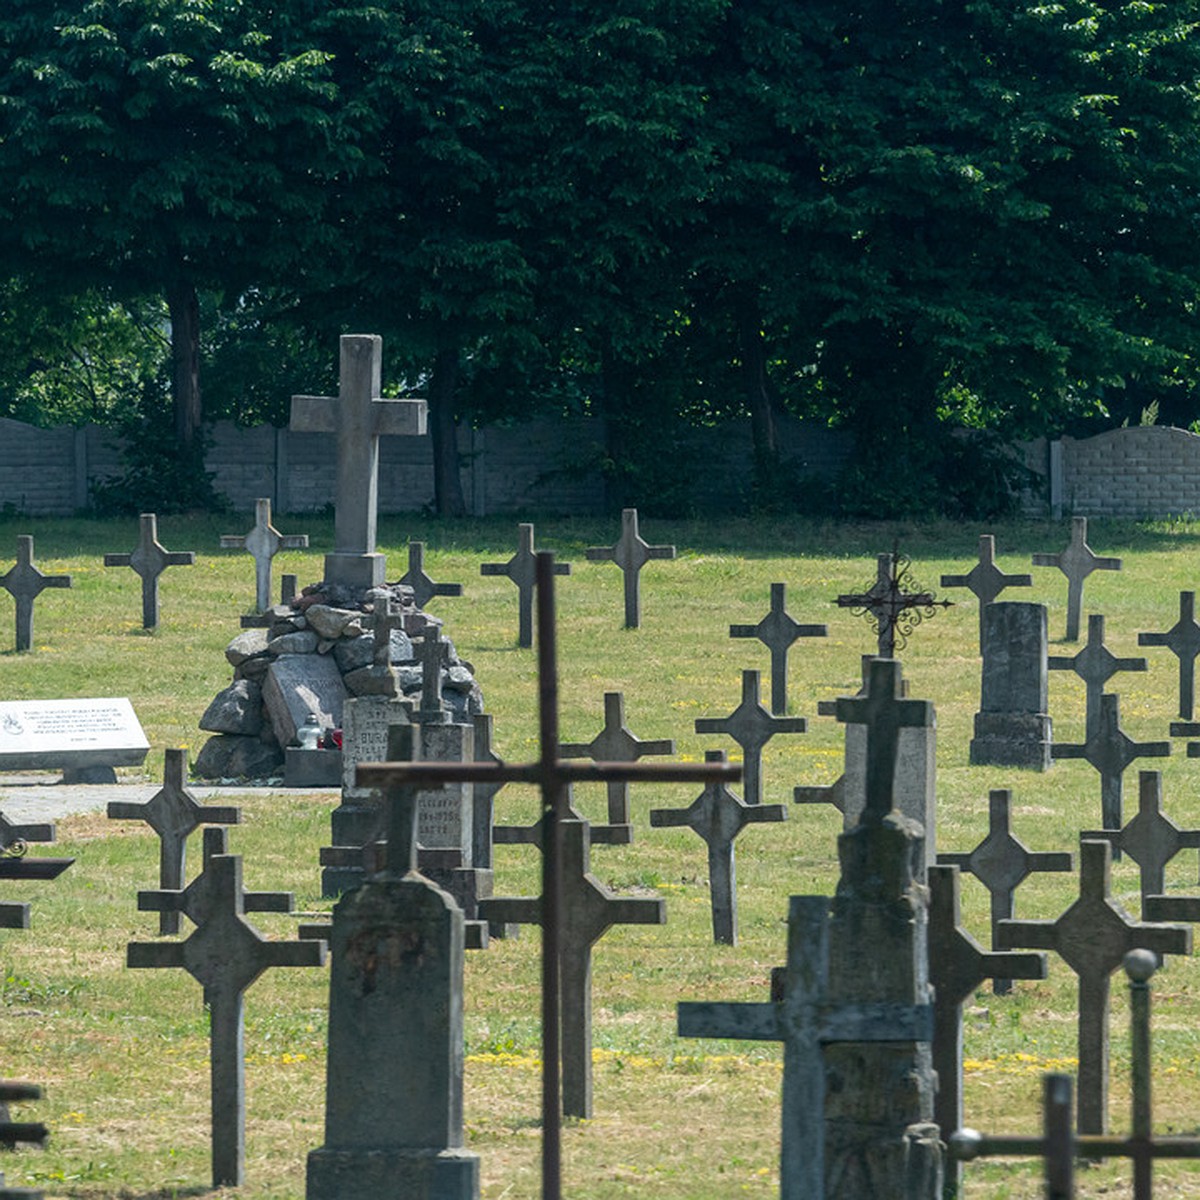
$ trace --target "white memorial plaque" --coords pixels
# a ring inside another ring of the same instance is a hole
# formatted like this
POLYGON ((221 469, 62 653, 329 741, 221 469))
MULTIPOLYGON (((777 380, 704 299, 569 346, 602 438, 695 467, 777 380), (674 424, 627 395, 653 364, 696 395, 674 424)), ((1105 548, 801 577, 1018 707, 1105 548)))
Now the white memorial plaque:
POLYGON ((10 701, 0 702, 0 770, 61 769, 101 766, 128 766, 142 764, 150 747, 128 698, 81 699, 10 701))

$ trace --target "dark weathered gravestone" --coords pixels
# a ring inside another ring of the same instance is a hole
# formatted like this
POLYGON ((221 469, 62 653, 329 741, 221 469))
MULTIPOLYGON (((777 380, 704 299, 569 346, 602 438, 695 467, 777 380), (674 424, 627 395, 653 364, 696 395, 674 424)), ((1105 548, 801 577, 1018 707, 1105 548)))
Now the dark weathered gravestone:
MULTIPOLYGON (((686 809, 653 809, 649 814, 652 827, 690 826, 705 842, 708 850, 708 865, 714 941, 722 944, 737 945, 737 908, 735 840, 746 824, 757 822, 778 822, 786 819, 787 811, 784 805, 748 805, 719 781, 707 785, 699 797, 686 809)), ((705 762, 725 762, 725 751, 706 751, 705 762)))
POLYGON ((849 609, 869 619, 877 635, 878 657, 890 658, 905 645, 909 634, 923 619, 934 616, 937 609, 951 606, 951 601, 938 601, 933 593, 921 587, 911 575, 908 559, 894 553, 877 555, 877 580, 866 590, 859 593, 839 595, 834 602, 840 607, 849 609))
POLYGON ((281 549, 307 548, 309 544, 308 534, 283 535, 271 524, 271 503, 269 498, 258 498, 256 502, 256 519, 254 527, 245 535, 221 535, 220 547, 231 549, 243 549, 252 555, 255 561, 256 581, 256 612, 263 612, 270 607, 272 560, 281 549))
POLYGON ((103 566, 128 566, 142 579, 143 628, 156 628, 159 622, 159 577, 169 565, 194 565, 195 557, 194 552, 169 552, 158 542, 156 514, 146 513, 140 515, 140 533, 138 545, 133 552, 126 554, 104 554, 103 566))
POLYGON ((1118 671, 1147 671, 1147 660, 1141 657, 1117 658, 1104 644, 1105 616, 1091 613, 1088 622, 1088 635, 1085 647, 1072 657, 1049 655, 1047 662, 1048 670, 1073 670, 1086 684, 1086 735, 1090 737, 1099 730, 1101 699, 1106 684, 1118 671))
MULTIPOLYGON (((481 564, 480 571, 482 576, 506 576, 517 586, 519 600, 519 623, 518 646, 530 648, 533 644, 533 614, 536 573, 535 568, 537 556, 534 549, 534 526, 530 523, 522 523, 518 525, 519 535, 518 552, 506 564, 488 563, 481 564)), ((553 568, 556 575, 570 575, 571 563, 555 563, 553 568)))
POLYGON ((637 509, 627 508, 622 511, 622 536, 612 548, 596 547, 585 550, 588 561, 614 561, 623 573, 624 587, 625 627, 639 628, 641 619, 640 572, 646 562, 656 559, 675 559, 676 547, 667 545, 653 546, 646 543, 639 534, 637 509))
POLYGON ((1080 897, 1055 921, 1003 921, 998 928, 997 947, 1043 949, 1055 951, 1078 977, 1078 1075, 1081 1099, 1078 1125, 1080 1133, 1099 1134, 1107 1129, 1109 1041, 1109 978, 1130 949, 1141 948, 1160 954, 1187 954, 1191 948, 1191 929, 1181 926, 1135 922, 1110 896, 1111 852, 1107 841, 1081 841, 1080 897))
MULTIPOLYGON (((989 832, 983 841, 969 853, 937 853, 938 865, 954 866, 975 876, 989 892, 992 942, 996 941, 999 922, 1014 917, 1014 890, 1030 873, 1046 871, 1070 871, 1074 869, 1073 855, 1063 852, 1031 852, 1011 833, 1010 818, 1011 792, 1006 789, 994 789, 989 794, 989 832)), ((998 976, 992 983, 997 995, 1011 991, 1011 982, 998 976)))
POLYGON ((995 535, 986 534, 979 537, 978 563, 966 574, 942 574, 941 587, 966 587, 978 599, 979 607, 980 647, 982 653, 984 611, 1007 587, 1032 587, 1032 577, 1027 574, 1006 574, 995 565, 995 535))
POLYGON ((772 582, 769 613, 755 625, 743 624, 730 624, 729 631, 731 638, 756 638, 768 647, 771 657, 771 712, 775 715, 784 715, 787 711, 788 677, 788 652, 793 643, 802 638, 828 636, 828 627, 823 624, 799 624, 786 611, 786 584, 772 582))
POLYGON ((339 397, 292 396, 290 428, 297 432, 335 433, 336 437, 335 549, 325 557, 324 581, 364 589, 384 582, 385 556, 376 552, 376 539, 379 439, 383 435, 418 436, 425 433, 426 405, 423 400, 382 398, 381 393, 382 339, 376 335, 343 335, 340 339, 339 397))
POLYGON ((1055 743, 1050 749, 1053 759, 1085 759, 1099 772, 1101 780, 1102 825, 1108 830, 1120 830, 1122 823, 1123 791, 1123 774, 1132 762, 1141 757, 1167 757, 1171 751, 1170 741, 1141 743, 1134 742, 1121 730, 1119 722, 1119 697, 1113 693, 1101 696, 1100 719, 1095 733, 1082 744, 1055 743))
POLYGON ((969 755, 971 765, 1007 766, 1043 770, 1050 768, 1051 721, 1048 715, 1047 626, 1045 605, 998 601, 985 607, 980 711, 976 713, 969 755))
POLYGON ((1072 517, 1072 528, 1070 542, 1060 554, 1037 553, 1032 556, 1032 565, 1057 567, 1068 579, 1068 609, 1065 641, 1077 641, 1079 637, 1084 580, 1095 570, 1120 570, 1122 565, 1121 558, 1096 556, 1087 543, 1087 517, 1072 517))
POLYGON ((805 719, 773 716, 760 702, 760 671, 746 669, 742 674, 742 698, 740 704, 726 718, 701 718, 694 721, 695 732, 702 734, 726 734, 742 747, 744 762, 744 798, 747 804, 759 804, 762 800, 761 766, 763 747, 777 733, 805 733, 808 725, 805 719))
MULTIPOLYGON (((186 788, 187 766, 187 750, 169 748, 164 751, 163 787, 146 803, 111 801, 107 807, 107 818, 142 820, 149 824, 160 839, 160 890, 178 890, 184 887, 187 839, 194 830, 204 824, 227 825, 241 823, 241 809, 235 806, 203 806, 186 788)), ((160 918, 160 935, 179 933, 179 912, 164 910, 160 918)))
POLYGON ((1139 867, 1144 920, 1166 920, 1173 919, 1160 916, 1151 917, 1146 910, 1147 897, 1162 895, 1165 890, 1165 866, 1182 849, 1200 848, 1200 830, 1182 830, 1162 812, 1162 776, 1160 771, 1139 771, 1139 812, 1120 830, 1107 829, 1080 833, 1082 838, 1107 841, 1114 849, 1127 853, 1139 867))
POLYGON ((210 860, 204 873, 193 880, 178 903, 198 926, 183 943, 130 943, 127 948, 127 965, 131 968, 182 967, 204 987, 204 1005, 210 1014, 211 1066, 212 1162, 213 1187, 240 1186, 244 1181, 245 1073, 243 993, 265 969, 276 966, 312 966, 324 964, 325 943, 266 941, 244 918, 241 856, 217 855, 210 860))
POLYGON ((1171 629, 1164 633, 1138 633, 1139 646, 1166 647, 1177 657, 1179 664, 1179 717, 1185 721, 1191 721, 1194 711, 1195 683, 1195 659, 1200 653, 1200 626, 1195 619, 1195 593, 1191 591, 1180 591, 1179 619, 1171 629))
POLYGON ((1039 1138, 1012 1135, 990 1136, 965 1127, 950 1137, 949 1152, 962 1162, 991 1155, 1040 1157, 1044 1160, 1045 1200, 1074 1200, 1074 1161, 1121 1157, 1133 1160, 1133 1200, 1153 1200, 1153 1165, 1155 1158, 1200 1158, 1200 1138, 1155 1135, 1152 1105, 1152 1063, 1150 1029, 1150 980, 1157 966, 1154 954, 1144 950, 1132 950, 1125 956, 1124 967, 1130 982, 1131 1068, 1131 1130, 1126 1138, 1074 1134, 1072 1115, 1072 1079, 1068 1074, 1050 1073, 1043 1076, 1043 1135, 1039 1138))
POLYGON ((0 587, 8 591, 14 599, 16 620, 15 649, 19 652, 30 651, 33 646, 33 603, 37 596, 47 588, 71 588, 72 582, 70 575, 49 576, 43 573, 33 564, 34 543, 31 535, 19 535, 17 539, 17 557, 15 565, 0 577, 0 587))
POLYGON ((560 1006, 560 965, 564 943, 562 912, 563 839, 561 833, 567 786, 575 780, 604 782, 625 777, 633 781, 692 782, 737 778, 739 770, 723 764, 608 764, 565 761, 558 757, 558 686, 554 591, 555 564, 551 554, 537 555, 535 577, 538 600, 538 655, 541 756, 537 762, 520 765, 484 762, 457 764, 418 763, 404 764, 372 764, 359 767, 359 782, 368 787, 396 784, 439 786, 449 782, 492 783, 515 781, 532 783, 541 787, 544 829, 540 913, 543 943, 542 982, 543 1073, 542 1078, 542 1200, 561 1200, 561 1113, 559 1016, 560 1006))
MULTIPOLYGON (((633 762, 647 756, 675 754, 674 739, 645 740, 637 738, 625 725, 624 696, 619 692, 606 692, 604 698, 605 724, 599 734, 588 743, 564 743, 559 750, 560 756, 565 759, 588 757, 597 762, 633 762)), ((610 825, 630 825, 629 785, 627 781, 612 781, 607 786, 608 821, 610 825)))
POLYGON ((463 585, 454 583, 446 584, 435 583, 424 570, 424 542, 410 541, 408 545, 408 568, 406 573, 398 582, 413 589, 413 599, 418 609, 424 609, 429 600, 439 596, 455 597, 463 595, 463 585))
POLYGON ((393 783, 384 789, 387 815, 387 868, 341 899, 334 910, 324 1145, 308 1155, 306 1200, 397 1200, 474 1200, 479 1190, 479 1159, 463 1146, 463 914, 450 896, 417 871, 417 797, 416 787, 393 783))
MULTIPOLYGON (((935 996, 934 1017, 933 1063, 939 1081, 934 1113, 944 1141, 962 1126, 963 1042, 962 1005, 986 979, 1044 979, 1047 974, 1046 954, 1038 952, 987 952, 961 925, 959 868, 934 865, 928 869, 929 905, 929 973, 935 996)), ((953 1167, 946 1172, 954 1175, 950 1192, 956 1194, 961 1169, 953 1167)))

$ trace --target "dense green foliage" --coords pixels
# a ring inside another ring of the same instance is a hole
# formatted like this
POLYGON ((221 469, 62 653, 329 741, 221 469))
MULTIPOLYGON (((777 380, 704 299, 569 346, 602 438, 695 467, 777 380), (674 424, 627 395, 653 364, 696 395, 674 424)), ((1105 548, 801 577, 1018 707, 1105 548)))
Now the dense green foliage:
MULTIPOLYGON (((1118 424, 1157 403, 1162 419, 1187 425, 1196 415, 1197 214, 1200 209, 1200 2, 877 0, 618 0, 600 7, 561 0, 390 0, 370 5, 204 0, 9 0, 0 16, 0 249, 8 266, 0 333, 0 411, 89 418, 115 406, 76 386, 77 404, 49 400, 22 364, 88 358, 121 363, 137 323, 95 316, 167 306, 173 341, 168 370, 179 442, 199 430, 201 357, 212 381, 207 413, 283 420, 289 379, 332 367, 337 331, 383 332, 392 384, 429 395, 441 511, 458 511, 454 423, 578 409, 606 416, 613 500, 667 508, 688 426, 733 414, 751 420, 761 476, 781 477, 774 417, 782 411, 853 430, 859 447, 854 494, 869 507, 875 479, 903 504, 960 511, 1004 495, 1003 471, 988 488, 963 477, 963 464, 996 457, 962 450, 956 429, 1019 437, 1118 424), (30 338, 62 354, 29 351, 30 338)), ((104 383, 142 405, 163 373, 149 350, 135 381, 104 383)))

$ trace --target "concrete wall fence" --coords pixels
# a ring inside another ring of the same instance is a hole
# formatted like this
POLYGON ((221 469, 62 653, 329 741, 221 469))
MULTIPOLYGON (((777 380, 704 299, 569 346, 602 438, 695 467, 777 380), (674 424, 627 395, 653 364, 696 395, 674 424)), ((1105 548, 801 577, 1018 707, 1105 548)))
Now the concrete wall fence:
MULTIPOLYGON (((1025 495, 1023 509, 1028 516, 1162 517, 1200 514, 1200 436, 1173 427, 1147 426, 1113 430, 1087 439, 1025 442, 1018 451, 1039 485, 1025 495)), ((591 515, 604 511, 603 424, 592 418, 565 418, 460 432, 462 480, 469 511, 478 516, 535 512, 551 515, 591 515)), ((0 417, 0 507, 28 515, 68 515, 87 509, 93 484, 120 473, 120 448, 112 431, 99 427, 41 429, 0 417)), ((269 496, 277 513, 317 511, 333 503, 334 459, 328 437, 263 426, 243 429, 227 422, 214 426, 207 464, 218 490, 235 510, 251 510, 257 497, 269 496)), ((732 422, 693 431, 679 469, 694 472, 694 508, 699 513, 739 512, 745 505, 751 476, 752 450, 748 422, 732 422)), ((381 447, 380 512, 417 512, 433 504, 433 474, 429 438, 383 438, 381 447)), ((783 458, 811 474, 831 476, 850 458, 850 444, 844 435, 788 419, 779 426, 783 458)))

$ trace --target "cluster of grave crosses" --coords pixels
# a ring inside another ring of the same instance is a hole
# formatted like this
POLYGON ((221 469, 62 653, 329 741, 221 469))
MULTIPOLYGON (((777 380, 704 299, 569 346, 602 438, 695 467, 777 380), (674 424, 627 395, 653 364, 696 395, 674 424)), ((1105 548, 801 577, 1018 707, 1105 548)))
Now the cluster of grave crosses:
MULTIPOLYGON (((941 584, 971 589, 981 608, 982 700, 971 748, 972 763, 1043 767, 1053 758, 1085 758, 1101 775, 1101 828, 1081 834, 1078 899, 1056 920, 1015 920, 1014 891, 1031 872, 1074 870, 1072 855, 1031 852, 1011 830, 1009 792, 991 793, 989 835, 970 853, 936 852, 933 777, 935 722, 932 703, 908 697, 896 653, 917 621, 943 603, 913 581, 897 553, 881 555, 872 586, 836 601, 871 617, 879 653, 864 660, 862 691, 825 707, 846 729, 845 774, 832 788, 796 788, 796 802, 832 802, 844 814, 836 895, 791 897, 786 958, 761 1003, 692 1000, 677 1007, 681 1037, 777 1040, 784 1044, 781 1196, 931 1199, 958 1189, 962 1160, 993 1153, 1035 1154, 1046 1161, 1047 1195, 1071 1196, 1074 1158, 1128 1155, 1135 1163, 1135 1195, 1149 1198, 1154 1158, 1200 1155, 1200 1141, 1151 1133, 1148 980, 1165 957, 1189 953, 1200 897, 1163 896, 1164 865, 1183 848, 1200 847, 1200 831, 1182 830, 1164 813, 1160 774, 1141 772, 1138 814, 1122 825, 1122 775, 1135 758, 1168 754, 1170 742, 1134 743, 1120 730, 1117 698, 1103 689, 1117 671, 1146 669, 1145 659, 1117 659, 1104 646, 1103 617, 1090 618, 1086 646, 1072 658, 1048 656, 1046 607, 998 600, 1002 590, 1031 583, 996 567, 992 537, 982 537, 976 567, 941 584), (962 1127, 962 1003, 988 979, 1002 993, 1016 980, 1044 978, 1050 949, 1078 976, 1078 1111, 1073 1120, 1070 1079, 1048 1078, 1042 1135, 991 1138, 962 1127), (1107 1136, 1110 977, 1123 964, 1130 979, 1135 1076, 1132 1133, 1107 1136), (1052 743, 1047 708, 1047 670, 1071 669, 1087 683, 1086 740, 1078 746, 1052 743), (959 872, 972 872, 991 894, 993 950, 987 952, 960 924, 959 872), (1142 915, 1136 921, 1109 896, 1111 856, 1124 852, 1141 868, 1142 915)), ((158 912, 160 935, 179 935, 183 916, 193 926, 186 939, 130 944, 130 968, 184 968, 202 985, 211 1020, 213 1185, 240 1184, 244 1176, 243 993, 267 967, 332 964, 324 1146, 309 1154, 307 1198, 477 1197, 479 1159, 463 1145, 463 956, 521 923, 543 927, 543 1196, 560 1196, 559 1118, 593 1114, 590 950, 613 924, 664 922, 663 901, 617 897, 589 872, 590 844, 630 842, 629 785, 641 781, 695 781, 704 791, 688 809, 652 811, 653 826, 690 825, 708 844, 714 939, 737 942, 734 842, 747 823, 785 819, 784 806, 762 804, 761 750, 774 733, 803 732, 805 721, 785 716, 787 655, 795 640, 825 633, 788 616, 784 584, 772 584, 770 611, 757 625, 731 625, 730 636, 760 639, 771 651, 771 710, 759 701, 759 671, 744 672, 742 703, 727 718, 697 720, 697 732, 726 734, 741 746, 744 769, 711 751, 705 763, 643 764, 641 757, 673 754, 673 743, 638 740, 626 726, 621 693, 605 696, 605 726, 589 744, 559 741, 553 578, 567 567, 533 551, 533 527, 525 525, 517 558, 482 570, 509 575, 521 590, 521 644, 532 644, 536 615, 542 750, 534 763, 506 764, 493 753, 491 717, 458 724, 439 705, 435 681, 415 713, 385 696, 346 701, 364 733, 361 746, 343 745, 358 767, 332 818, 332 845, 321 852, 324 892, 339 898, 330 924, 301 926, 298 941, 267 941, 245 918, 255 911, 292 911, 289 894, 245 892, 240 857, 227 853, 226 832, 239 810, 199 804, 186 788, 186 753, 167 749, 164 786, 147 804, 110 804, 110 818, 146 820, 161 838, 160 888, 139 894, 139 908, 158 912), (515 841, 541 849, 542 895, 521 899, 493 895, 492 845, 515 841), (495 824, 495 794, 512 781, 539 785, 543 817, 529 829, 495 824), (608 785, 608 823, 591 825, 572 808, 571 785, 588 780, 608 785), (203 825, 203 869, 185 886, 185 843, 203 825), (364 1080, 362 1061, 390 1064, 364 1080), (745 770, 741 796, 729 788, 745 770)), ((378 427, 360 423, 357 496, 338 485, 339 548, 326 558, 326 578, 369 584, 382 578, 382 557, 375 552, 373 476, 378 427)), ((1172 736, 1193 737, 1194 667, 1200 644, 1192 593, 1183 593, 1177 625, 1139 638, 1178 656, 1181 700, 1172 736)), ((1083 581, 1093 569, 1120 569, 1088 548, 1085 522, 1077 518, 1069 547, 1033 563, 1060 567, 1070 582, 1067 640, 1078 640, 1083 581)), ((594 554, 614 559, 626 574, 626 623, 637 624, 639 567, 672 548, 645 546, 629 509, 621 544, 594 554)), ((343 339, 343 402, 378 395, 378 339, 343 339)), ((0 877, 54 877, 71 861, 0 855, 0 877)), ((261 603, 275 535, 264 506, 246 543, 258 562, 261 603)), ((155 552, 153 518, 143 518, 143 544, 128 563, 153 582, 171 555, 155 552)), ((37 591, 29 542, 3 584, 29 607, 37 591)), ((16 827, 0 817, 0 846, 12 850, 54 837, 52 827, 16 827)), ((43 1126, 0 1123, 0 1141, 42 1140, 43 1126)), ((0 925, 27 926, 28 905, 0 905, 0 925)), ((35 1098, 31 1084, 4 1084, 0 1101, 35 1098)), ((422 602, 440 593, 416 560, 422 602)))

